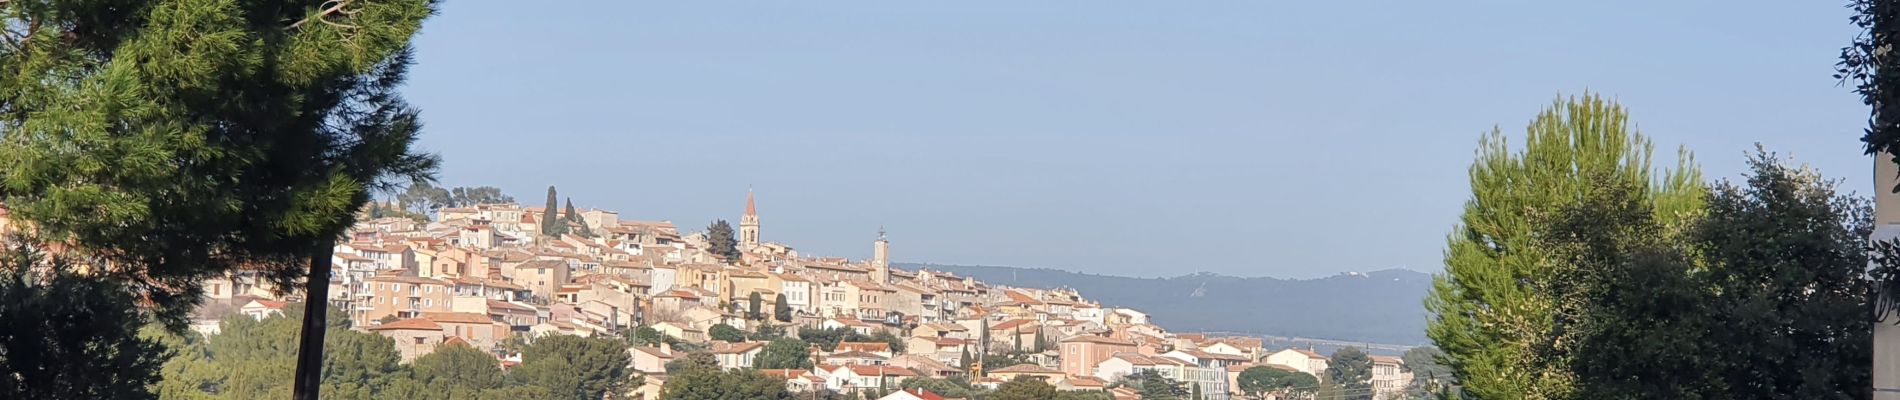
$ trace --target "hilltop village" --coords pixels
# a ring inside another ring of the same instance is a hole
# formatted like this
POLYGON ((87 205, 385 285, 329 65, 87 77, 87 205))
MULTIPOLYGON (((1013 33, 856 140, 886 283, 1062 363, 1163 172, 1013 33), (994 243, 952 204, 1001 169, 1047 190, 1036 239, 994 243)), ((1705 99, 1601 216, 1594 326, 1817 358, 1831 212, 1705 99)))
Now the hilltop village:
MULTIPOLYGON (((868 261, 804 254, 785 243, 768 241, 754 196, 749 192, 737 228, 712 227, 687 234, 670 221, 628 219, 611 210, 522 206, 511 202, 439 208, 430 215, 391 216, 402 204, 372 203, 334 252, 328 303, 346 314, 352 329, 392 337, 404 363, 448 345, 466 345, 493 355, 503 369, 520 362, 507 343, 554 335, 633 337, 626 350, 640 381, 630 385, 633 398, 656 398, 668 378, 666 364, 696 353, 710 353, 723 369, 757 369, 781 379, 791 392, 826 391, 861 395, 873 391, 898 398, 931 398, 927 391, 891 392, 902 380, 915 377, 966 379, 969 385, 992 388, 1021 376, 1040 377, 1060 390, 1106 391, 1115 398, 1140 398, 1133 389, 1111 387, 1119 378, 1150 371, 1177 382, 1206 399, 1241 398, 1240 372, 1259 366, 1324 377, 1330 359, 1309 349, 1268 349, 1255 337, 1221 337, 1167 331, 1140 310, 1102 305, 1071 289, 1010 287, 925 269, 907 270, 891 266, 892 244, 879 229, 868 261), (767 341, 746 339, 767 331, 796 336, 801 332, 842 334, 834 346, 809 346, 809 368, 762 368, 767 341)), ((264 319, 303 299, 296 291, 280 291, 259 279, 239 273, 205 283, 206 304, 191 327, 207 335, 218 334, 220 317, 237 314, 264 319)), ((1372 356, 1371 387, 1378 399, 1400 398, 1411 378, 1398 357, 1372 356)))

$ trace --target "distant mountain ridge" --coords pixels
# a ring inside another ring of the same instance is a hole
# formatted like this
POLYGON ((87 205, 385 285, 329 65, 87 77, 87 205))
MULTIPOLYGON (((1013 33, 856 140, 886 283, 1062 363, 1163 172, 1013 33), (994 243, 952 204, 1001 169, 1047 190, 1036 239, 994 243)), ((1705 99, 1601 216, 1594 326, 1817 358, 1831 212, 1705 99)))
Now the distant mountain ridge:
POLYGON ((1347 273, 1323 278, 1299 280, 1261 277, 1243 278, 1202 272, 1170 278, 1142 278, 1099 275, 1053 269, 899 263, 904 268, 926 268, 975 278, 992 284, 1044 288, 1069 287, 1106 306, 1130 307, 1149 313, 1155 323, 1173 331, 1237 332, 1258 335, 1299 337, 1409 345, 1427 343, 1424 333, 1426 315, 1422 302, 1430 287, 1430 274, 1398 268, 1362 273, 1347 273))

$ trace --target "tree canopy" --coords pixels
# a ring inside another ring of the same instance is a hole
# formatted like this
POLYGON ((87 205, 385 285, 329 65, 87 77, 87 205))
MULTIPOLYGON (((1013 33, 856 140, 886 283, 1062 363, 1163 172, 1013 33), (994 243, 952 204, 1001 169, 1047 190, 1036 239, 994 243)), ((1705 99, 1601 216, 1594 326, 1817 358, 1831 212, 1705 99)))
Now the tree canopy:
POLYGON ((1564 265, 1546 262, 1553 249, 1540 245, 1534 220, 1578 199, 1608 180, 1643 189, 1640 202, 1648 206, 1660 227, 1680 232, 1701 209, 1705 190, 1692 157, 1682 150, 1676 167, 1665 171, 1652 168, 1650 140, 1635 131, 1625 108, 1592 93, 1556 102, 1531 121, 1523 148, 1514 152, 1498 129, 1484 136, 1469 174, 1473 193, 1458 224, 1448 239, 1445 274, 1436 276, 1425 306, 1433 315, 1426 334, 1447 354, 1446 361, 1456 369, 1467 391, 1478 397, 1567 398, 1573 379, 1559 353, 1548 351, 1558 329, 1557 299, 1565 295, 1551 279, 1563 275, 1564 265))

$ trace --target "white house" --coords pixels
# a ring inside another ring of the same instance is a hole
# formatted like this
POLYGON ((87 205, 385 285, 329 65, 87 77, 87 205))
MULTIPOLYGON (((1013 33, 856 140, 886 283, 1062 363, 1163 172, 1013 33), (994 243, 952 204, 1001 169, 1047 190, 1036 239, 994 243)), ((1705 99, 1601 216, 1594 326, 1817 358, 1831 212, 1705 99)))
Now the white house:
POLYGON ((1286 366, 1311 375, 1320 376, 1328 369, 1330 359, 1310 350, 1290 348, 1276 352, 1266 357, 1265 363, 1270 364, 1286 366))

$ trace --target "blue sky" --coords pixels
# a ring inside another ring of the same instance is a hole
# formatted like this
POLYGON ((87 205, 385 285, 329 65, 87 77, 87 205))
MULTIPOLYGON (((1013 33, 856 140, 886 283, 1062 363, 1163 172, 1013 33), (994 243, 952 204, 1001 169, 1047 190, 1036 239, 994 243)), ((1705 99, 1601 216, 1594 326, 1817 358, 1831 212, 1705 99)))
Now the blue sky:
POLYGON ((1737 177, 1754 142, 1806 162, 1868 194, 1872 173, 1856 142, 1867 112, 1830 77, 1835 56, 1854 32, 1840 1, 1726 1, 1152 2, 1099 1, 553 2, 451 1, 423 28, 408 95, 428 121, 423 147, 446 157, 440 180, 446 185, 495 185, 526 202, 539 202, 550 184, 581 206, 620 210, 623 217, 668 220, 695 231, 717 217, 737 222, 748 185, 757 189, 764 237, 816 254, 867 257, 879 225, 888 228, 897 261, 1047 267, 1117 275, 1168 276, 1204 271, 1246 276, 1312 277, 1389 268, 1439 271, 1444 240, 1468 194, 1465 172, 1480 134, 1496 125, 1519 137, 1527 120, 1559 95, 1596 91, 1620 100, 1667 160, 1677 144, 1690 147, 1711 177, 1737 177))

